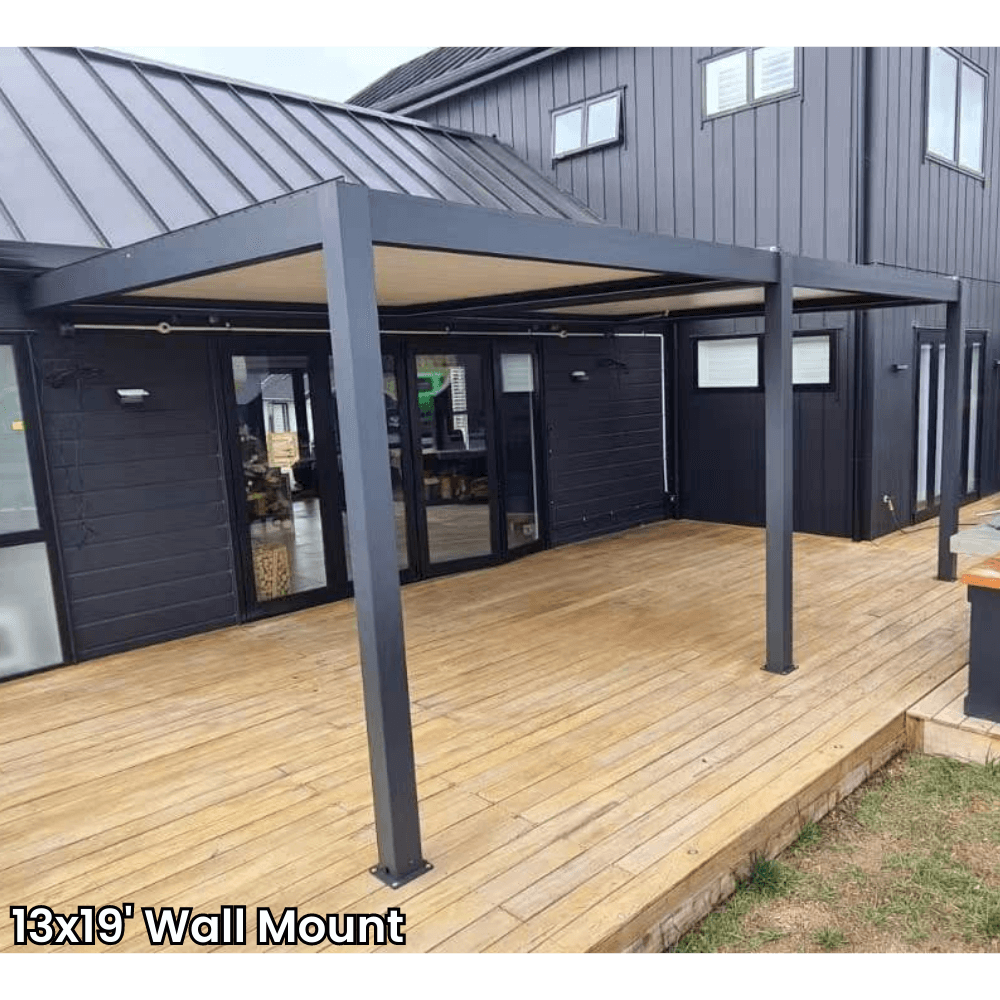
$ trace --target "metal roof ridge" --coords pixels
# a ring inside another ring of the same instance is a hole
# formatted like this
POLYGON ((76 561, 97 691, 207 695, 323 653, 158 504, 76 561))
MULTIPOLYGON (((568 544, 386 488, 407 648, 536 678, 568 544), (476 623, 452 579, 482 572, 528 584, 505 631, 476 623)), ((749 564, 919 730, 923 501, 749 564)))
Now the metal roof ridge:
POLYGON ((90 46, 32 46, 28 48, 51 49, 57 51, 77 51, 94 57, 127 63, 138 69, 146 68, 155 69, 256 92, 268 96, 320 105, 330 109, 369 116, 398 124, 451 134, 475 134, 424 120, 362 106, 273 87, 267 85, 152 59, 113 49, 90 46))
MULTIPOLYGON (((401 88, 373 102, 370 107, 379 109, 390 108, 394 104, 401 106, 432 96, 439 91, 444 90, 526 56, 536 52, 544 51, 546 47, 505 46, 479 57, 450 68, 439 74, 401 88)), ((428 58, 447 47, 439 47, 391 69, 354 94, 354 98, 376 88, 378 84, 409 65, 428 58)))

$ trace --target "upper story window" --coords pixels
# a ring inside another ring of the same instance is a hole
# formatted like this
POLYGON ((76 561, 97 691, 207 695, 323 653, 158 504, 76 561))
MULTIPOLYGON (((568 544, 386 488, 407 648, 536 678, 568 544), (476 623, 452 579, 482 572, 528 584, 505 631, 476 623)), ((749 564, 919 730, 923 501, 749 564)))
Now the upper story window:
POLYGON ((739 49, 704 61, 702 68, 702 95, 703 117, 710 118, 788 96, 798 89, 798 68, 795 47, 762 47, 739 49))
POLYGON ((986 74, 960 55, 942 48, 928 49, 927 121, 927 154, 968 171, 983 174, 983 146, 985 110, 986 74))
POLYGON ((588 99, 552 112, 553 158, 557 159, 597 147, 611 144, 621 140, 621 91, 616 91, 588 99))

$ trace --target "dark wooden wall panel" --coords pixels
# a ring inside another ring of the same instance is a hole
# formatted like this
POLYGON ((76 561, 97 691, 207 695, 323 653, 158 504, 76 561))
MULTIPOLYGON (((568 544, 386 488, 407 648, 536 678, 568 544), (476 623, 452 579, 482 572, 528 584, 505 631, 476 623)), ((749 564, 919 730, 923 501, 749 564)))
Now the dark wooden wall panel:
POLYGON ((662 518, 664 514, 660 339, 654 337, 640 338, 588 338, 546 339, 543 344, 543 358, 550 535, 555 545, 662 518), (574 382, 569 375, 577 369, 588 373, 588 382, 574 382))
POLYGON ((24 329, 26 321, 22 310, 17 287, 13 281, 7 279, 0 275, 0 330, 24 329))
MULTIPOLYGON (((682 322, 678 336, 678 411, 681 515, 695 519, 761 525, 765 514, 764 395, 759 391, 704 392, 695 389, 694 361, 696 337, 762 332, 763 320, 682 322)), ((853 439, 852 420, 853 321, 844 314, 797 316, 796 330, 836 330, 835 385, 832 391, 795 390, 795 471, 794 520, 795 530, 846 537, 852 534, 851 509, 853 439)))
POLYGON ((68 340, 47 332, 36 339, 36 361, 40 378, 44 428, 77 657, 86 658, 235 621, 237 608, 227 501, 207 346, 204 338, 120 333, 82 333, 68 340), (145 388, 151 393, 144 410, 124 411, 116 399, 115 388, 145 388))

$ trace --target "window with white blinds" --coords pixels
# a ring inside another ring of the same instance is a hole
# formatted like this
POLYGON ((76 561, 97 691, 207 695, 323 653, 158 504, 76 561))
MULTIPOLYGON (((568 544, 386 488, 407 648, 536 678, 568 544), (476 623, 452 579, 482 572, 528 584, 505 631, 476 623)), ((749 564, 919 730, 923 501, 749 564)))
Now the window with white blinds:
POLYGON ((793 365, 793 385, 828 385, 831 381, 831 340, 828 334, 823 335, 794 337, 792 357, 793 365))
POLYGON ((795 47, 764 47, 739 49, 703 62, 702 88, 703 100, 703 116, 707 118, 730 113, 793 94, 798 90, 798 70, 795 47))
POLYGON ((697 388, 702 389, 735 388, 756 388, 760 385, 759 370, 759 337, 742 337, 729 339, 702 339, 697 342, 697 388))
MULTIPOLYGON (((701 389, 759 389, 762 385, 760 362, 760 336, 744 336, 733 338, 704 338, 696 341, 696 388, 701 389)), ((829 333, 793 337, 792 355, 793 385, 823 388, 832 387, 832 339, 829 333)))

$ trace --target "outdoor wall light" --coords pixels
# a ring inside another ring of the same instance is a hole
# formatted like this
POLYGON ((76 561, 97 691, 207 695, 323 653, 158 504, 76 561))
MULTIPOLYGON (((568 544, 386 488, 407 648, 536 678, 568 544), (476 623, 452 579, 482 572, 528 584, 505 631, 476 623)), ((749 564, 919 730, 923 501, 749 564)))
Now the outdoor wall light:
POLYGON ((589 381, 589 376, 587 372, 582 370, 575 370, 569 373, 572 381, 580 383, 589 381))
POLYGON ((147 390, 139 388, 140 389, 117 389, 116 392, 120 405, 126 409, 139 409, 144 407, 145 401, 150 394, 147 390))

